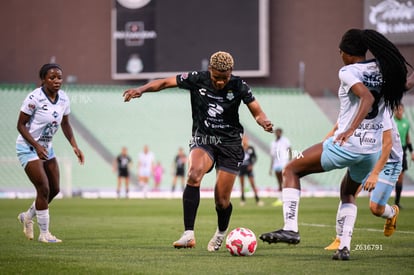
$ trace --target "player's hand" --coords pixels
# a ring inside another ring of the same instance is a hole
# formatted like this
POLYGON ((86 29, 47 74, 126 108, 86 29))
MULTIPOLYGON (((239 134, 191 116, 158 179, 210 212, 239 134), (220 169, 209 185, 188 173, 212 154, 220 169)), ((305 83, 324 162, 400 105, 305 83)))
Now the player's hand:
POLYGON ((128 102, 132 99, 134 98, 138 98, 142 96, 143 92, 139 89, 138 88, 136 89, 130 89, 126 91, 123 93, 124 101, 124 102, 128 102))
POLYGON ((84 156, 82 151, 78 148, 74 147, 73 149, 75 154, 77 157, 80 164, 83 165, 84 163, 84 156))
POLYGON ((39 158, 43 160, 47 160, 48 158, 48 150, 44 147, 40 145, 37 145, 35 148, 37 154, 39 158))
POLYGON ((336 136, 336 137, 333 142, 334 144, 338 142, 341 147, 349 138, 353 133, 353 131, 349 130, 344 131, 346 132, 340 133, 336 136))
POLYGON ((373 174, 371 173, 369 177, 367 179, 363 187, 363 189, 370 192, 371 191, 375 189, 376 184, 378 180, 378 176, 377 174, 373 174))
POLYGON ((272 133, 273 131, 273 125, 271 121, 267 120, 265 120, 261 125, 265 131, 272 133))

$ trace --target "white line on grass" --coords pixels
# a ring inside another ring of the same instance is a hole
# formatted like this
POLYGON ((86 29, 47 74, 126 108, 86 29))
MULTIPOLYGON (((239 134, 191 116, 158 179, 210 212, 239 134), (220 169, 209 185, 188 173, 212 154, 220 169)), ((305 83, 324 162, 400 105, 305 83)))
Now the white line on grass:
MULTIPOLYGON (((335 226, 323 224, 315 224, 305 223, 301 223, 298 225, 313 227, 328 227, 335 228, 335 226)), ((357 228, 356 226, 355 230, 363 231, 378 232, 383 232, 383 230, 376 229, 370 228, 357 228)), ((412 231, 401 231, 397 229, 396 232, 404 234, 414 234, 414 232, 412 231)))

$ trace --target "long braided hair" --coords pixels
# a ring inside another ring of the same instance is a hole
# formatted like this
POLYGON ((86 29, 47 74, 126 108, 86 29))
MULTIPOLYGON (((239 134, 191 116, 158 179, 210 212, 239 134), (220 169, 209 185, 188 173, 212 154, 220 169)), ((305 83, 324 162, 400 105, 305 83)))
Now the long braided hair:
POLYGON ((404 58, 396 46, 383 35, 375 30, 366 29, 362 30, 358 29, 349 29, 343 36, 339 47, 343 52, 356 56, 365 56, 368 49, 376 59, 382 75, 383 80, 381 89, 381 93, 384 99, 385 104, 393 110, 400 104, 403 96, 406 91, 407 66, 412 67, 404 58))

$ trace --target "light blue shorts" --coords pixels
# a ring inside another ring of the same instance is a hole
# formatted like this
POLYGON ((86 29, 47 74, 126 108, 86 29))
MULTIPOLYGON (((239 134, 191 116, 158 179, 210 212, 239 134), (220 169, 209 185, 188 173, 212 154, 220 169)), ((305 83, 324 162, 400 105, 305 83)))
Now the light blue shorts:
MULTIPOLYGON (((25 168, 29 161, 38 160, 39 158, 36 151, 32 146, 25 144, 16 144, 16 150, 17 156, 23 168, 25 168)), ((48 159, 51 159, 55 157, 54 151, 52 146, 48 151, 48 159)))
POLYGON ((380 156, 381 152, 378 152, 370 154, 366 154, 354 153, 347 150, 338 144, 339 143, 333 144, 333 137, 331 137, 323 142, 323 151, 321 157, 321 164, 322 168, 326 171, 330 171, 335 169, 348 168, 349 173, 352 180, 358 183, 362 183, 363 181, 371 171, 380 156))
POLYGON ((396 162, 392 163, 386 163, 383 169, 379 175, 378 180, 375 187, 370 196, 370 200, 378 204, 383 206, 387 203, 392 191, 393 191, 395 185, 402 170, 402 163, 396 162))

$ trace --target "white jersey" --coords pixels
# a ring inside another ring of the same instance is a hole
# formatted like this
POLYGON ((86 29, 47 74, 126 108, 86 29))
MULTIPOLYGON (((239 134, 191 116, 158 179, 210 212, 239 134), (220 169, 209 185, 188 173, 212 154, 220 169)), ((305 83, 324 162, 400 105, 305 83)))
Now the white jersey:
POLYGON ((291 144, 288 138, 282 136, 277 140, 272 141, 270 149, 270 154, 273 160, 273 168, 279 167, 279 166, 283 167, 287 164, 290 159, 290 152, 291 144))
POLYGON ((374 59, 364 62, 348 65, 341 68, 339 72, 339 77, 341 84, 338 93, 340 104, 340 110, 337 122, 338 128, 334 134, 334 139, 340 133, 342 133, 348 129, 359 107, 359 98, 351 91, 351 87, 358 83, 363 83, 372 93, 376 99, 370 112, 354 132, 347 142, 343 144, 343 147, 350 151, 355 153, 370 154, 380 151, 382 147, 383 120, 385 105, 382 98, 378 100, 382 81, 382 76, 378 66, 374 59))
POLYGON ((142 176, 150 176, 152 171, 152 167, 154 160, 154 156, 152 152, 146 152, 148 153, 141 152, 138 157, 139 169, 139 175, 142 176))
MULTIPOLYGON (((54 135, 57 131, 61 123, 63 116, 70 114, 70 102, 68 97, 63 90, 59 90, 55 102, 51 102, 41 87, 39 87, 30 93, 23 102, 20 111, 32 117, 26 125, 26 127, 33 138, 41 145, 46 148, 52 148, 52 140, 54 135)), ((16 141, 17 144, 28 144, 26 140, 19 134, 16 141)))

